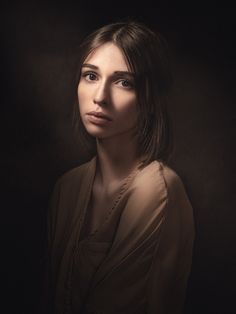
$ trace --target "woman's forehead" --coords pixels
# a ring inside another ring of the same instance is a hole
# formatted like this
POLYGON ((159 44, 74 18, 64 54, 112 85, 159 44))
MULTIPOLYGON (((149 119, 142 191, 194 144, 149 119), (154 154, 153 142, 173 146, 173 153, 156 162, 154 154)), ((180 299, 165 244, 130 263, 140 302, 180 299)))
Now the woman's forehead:
POLYGON ((129 71, 127 62, 125 57, 121 49, 116 45, 112 42, 108 42, 108 43, 103 44, 93 50, 86 58, 84 62, 84 63, 89 64, 91 64, 99 68, 101 67, 105 68, 108 67, 116 69, 118 71, 129 71))

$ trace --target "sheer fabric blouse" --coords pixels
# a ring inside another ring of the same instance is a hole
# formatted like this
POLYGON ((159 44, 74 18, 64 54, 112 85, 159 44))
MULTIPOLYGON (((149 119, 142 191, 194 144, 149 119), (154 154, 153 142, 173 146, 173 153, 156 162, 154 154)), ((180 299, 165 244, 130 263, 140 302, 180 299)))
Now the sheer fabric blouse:
POLYGON ((56 183, 50 204, 48 224, 51 275, 55 314, 62 314, 97 313, 104 314, 137 314, 141 313, 156 314, 173 314, 182 313, 185 297, 187 282, 191 267, 194 230, 193 212, 181 180, 173 170, 158 161, 154 161, 142 169, 135 172, 130 175, 110 208, 108 208, 106 218, 95 234, 88 236, 83 235, 88 210, 91 199, 91 195, 97 160, 95 156, 88 162, 67 172, 56 183))

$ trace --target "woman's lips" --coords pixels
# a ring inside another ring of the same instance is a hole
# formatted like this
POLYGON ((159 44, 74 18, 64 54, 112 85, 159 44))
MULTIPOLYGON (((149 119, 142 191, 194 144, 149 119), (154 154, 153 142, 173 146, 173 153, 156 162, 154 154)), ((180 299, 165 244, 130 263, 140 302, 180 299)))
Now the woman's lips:
POLYGON ((103 114, 97 113, 95 114, 90 112, 90 113, 86 114, 88 115, 88 120, 92 123, 98 125, 105 125, 111 122, 112 120, 103 114))
POLYGON ((110 121, 112 120, 110 117, 105 114, 101 112, 92 111, 86 114, 100 118, 106 119, 110 121))

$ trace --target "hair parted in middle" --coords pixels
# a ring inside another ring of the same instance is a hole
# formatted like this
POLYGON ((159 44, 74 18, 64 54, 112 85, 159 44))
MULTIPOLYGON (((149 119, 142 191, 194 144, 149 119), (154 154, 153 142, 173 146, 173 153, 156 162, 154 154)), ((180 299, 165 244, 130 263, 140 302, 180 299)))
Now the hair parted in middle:
MULTIPOLYGON (((78 69, 76 81, 76 86, 78 86, 81 74, 81 67, 88 55, 103 44, 110 42, 114 43, 122 52, 127 63, 128 68, 134 75, 134 86, 137 98, 137 105, 138 121, 135 131, 138 141, 138 152, 145 166, 154 160, 167 161, 172 149, 172 134, 170 125, 170 121, 167 110, 167 97, 172 84, 172 76, 170 71, 167 44, 163 37, 150 29, 142 23, 131 20, 123 22, 118 22, 103 26, 86 37, 79 47, 79 52, 78 69)), ((76 93, 76 99, 74 111, 74 122, 77 126, 80 134, 84 140, 84 144, 89 143, 95 146, 95 140, 86 131, 81 120, 78 108, 78 97, 76 93)))

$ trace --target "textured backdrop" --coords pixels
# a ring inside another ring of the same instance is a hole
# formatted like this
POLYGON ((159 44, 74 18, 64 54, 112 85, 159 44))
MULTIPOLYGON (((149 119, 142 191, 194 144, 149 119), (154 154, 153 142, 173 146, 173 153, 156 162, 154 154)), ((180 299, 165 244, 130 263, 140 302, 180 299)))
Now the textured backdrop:
POLYGON ((54 184, 57 178, 66 171, 90 158, 83 154, 71 125, 76 57, 79 41, 95 27, 130 16, 145 23, 165 36, 169 44, 175 81, 170 100, 170 111, 173 122, 175 141, 175 150, 170 164, 182 178, 193 206, 197 233, 194 251, 192 270, 188 287, 185 314, 226 314, 234 312, 236 256, 235 247, 236 236, 235 219, 235 138, 234 134, 235 116, 235 55, 236 51, 235 34, 235 19, 229 7, 174 8, 170 5, 158 6, 145 1, 145 4, 129 6, 125 2, 99 3, 86 9, 85 5, 44 5, 37 2, 33 4, 23 3, 3 7, 1 15, 2 44, 1 53, 1 88, 2 130, 1 134, 2 197, 2 275, 5 293, 6 313, 17 313, 32 314, 37 306, 39 294, 39 285, 42 269, 41 265, 45 235, 45 220, 48 201, 54 184))

